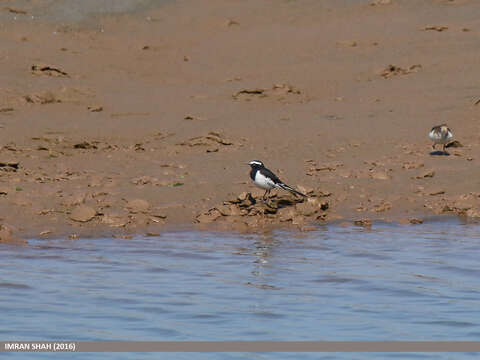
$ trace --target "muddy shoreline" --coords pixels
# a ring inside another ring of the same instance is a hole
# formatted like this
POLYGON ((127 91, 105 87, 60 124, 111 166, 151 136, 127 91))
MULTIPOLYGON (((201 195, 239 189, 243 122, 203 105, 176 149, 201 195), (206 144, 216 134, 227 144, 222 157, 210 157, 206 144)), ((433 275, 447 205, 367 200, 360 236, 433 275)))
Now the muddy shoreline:
POLYGON ((473 219, 480 218, 479 166, 480 146, 478 53, 480 49, 479 3, 465 0, 412 2, 395 0, 387 1, 325 2, 213 1, 201 5, 191 1, 174 2, 132 14, 99 17, 95 26, 67 26, 39 20, 27 21, 30 9, 7 7, 2 10, 0 63, 2 67, 0 95, 0 241, 34 237, 131 236, 137 234, 156 234, 168 229, 187 228, 229 231, 261 231, 278 227, 308 230, 320 224, 348 222, 367 227, 372 220, 416 224, 429 217, 458 215, 473 219), (251 184, 247 161, 259 158, 288 184, 311 194, 303 203, 279 189, 272 195, 273 209, 258 201, 263 193, 251 184), (430 127, 447 122, 460 146, 448 148, 448 156, 432 149, 428 134, 430 127))

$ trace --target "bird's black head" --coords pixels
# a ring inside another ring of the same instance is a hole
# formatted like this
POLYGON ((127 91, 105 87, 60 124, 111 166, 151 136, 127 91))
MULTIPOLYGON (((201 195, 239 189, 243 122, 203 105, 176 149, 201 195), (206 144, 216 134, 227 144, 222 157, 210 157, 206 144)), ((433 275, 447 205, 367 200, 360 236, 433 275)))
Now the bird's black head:
POLYGON ((257 169, 264 168, 264 164, 261 161, 257 160, 253 160, 249 162, 248 165, 250 165, 252 169, 257 169))

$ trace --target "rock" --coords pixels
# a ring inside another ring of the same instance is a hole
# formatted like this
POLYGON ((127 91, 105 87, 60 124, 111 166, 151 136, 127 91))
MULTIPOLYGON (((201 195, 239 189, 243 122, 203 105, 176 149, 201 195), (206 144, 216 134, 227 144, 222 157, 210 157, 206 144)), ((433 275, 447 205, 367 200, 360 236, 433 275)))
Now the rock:
POLYGON ((126 208, 131 212, 129 213, 144 213, 148 211, 150 207, 150 205, 146 200, 140 199, 135 199, 127 202, 126 208))
POLYGON ((94 218, 96 214, 96 211, 92 208, 88 206, 82 205, 80 205, 73 210, 70 215, 70 219, 80 222, 87 222, 94 218))

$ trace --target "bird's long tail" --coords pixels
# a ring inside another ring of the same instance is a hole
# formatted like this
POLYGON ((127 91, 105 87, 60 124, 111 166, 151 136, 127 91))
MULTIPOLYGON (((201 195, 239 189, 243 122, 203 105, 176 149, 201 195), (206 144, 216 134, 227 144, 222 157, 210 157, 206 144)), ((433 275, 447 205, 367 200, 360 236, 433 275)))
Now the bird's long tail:
POLYGON ((299 195, 306 198, 308 196, 304 194, 283 183, 280 183, 276 185, 280 186, 279 187, 292 193, 296 195, 299 195))

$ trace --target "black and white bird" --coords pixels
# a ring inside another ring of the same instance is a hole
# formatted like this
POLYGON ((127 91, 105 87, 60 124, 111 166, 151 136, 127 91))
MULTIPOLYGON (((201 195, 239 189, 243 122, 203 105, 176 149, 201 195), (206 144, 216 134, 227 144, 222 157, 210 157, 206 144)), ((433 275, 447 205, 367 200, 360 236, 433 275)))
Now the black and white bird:
POLYGON ((443 125, 434 126, 429 133, 429 137, 433 142, 432 148, 435 150, 435 146, 438 144, 442 144, 443 146, 443 150, 445 153, 446 146, 450 141, 453 137, 453 134, 446 124, 441 124, 443 125))
POLYGON ((282 182, 273 172, 266 168, 262 162, 258 160, 254 160, 247 163, 251 166, 250 176, 256 186, 265 190, 265 194, 263 195, 263 199, 265 202, 266 197, 272 189, 276 188, 280 188, 289 191, 295 195, 299 195, 303 197, 307 197, 306 195, 296 190, 282 182))

